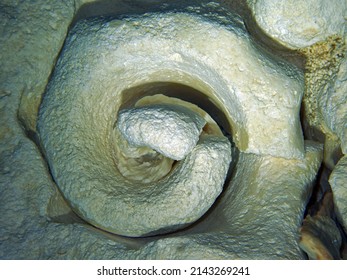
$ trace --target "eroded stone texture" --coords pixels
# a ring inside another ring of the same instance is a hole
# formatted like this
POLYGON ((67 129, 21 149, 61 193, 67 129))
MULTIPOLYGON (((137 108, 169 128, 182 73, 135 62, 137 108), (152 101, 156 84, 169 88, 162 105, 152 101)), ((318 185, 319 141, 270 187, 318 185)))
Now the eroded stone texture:
POLYGON ((190 110, 182 106, 174 105, 162 104, 129 109, 125 110, 119 112, 117 122, 117 129, 119 129, 125 139, 132 145, 136 147, 147 146, 166 156, 175 160, 182 160, 196 145, 203 128, 206 122, 202 117, 190 110))
POLYGON ((306 1, 296 0, 292 1, 280 0, 259 0, 255 1, 251 0, 249 2, 252 9, 255 20, 259 27, 264 30, 266 34, 283 45, 289 48, 295 49, 307 47, 313 44, 324 40, 333 35, 338 35, 342 36, 346 31, 347 2, 344 0, 310 0, 306 1))
POLYGON ((111 77, 112 73, 118 75, 118 88, 124 87, 129 80, 133 85, 142 84, 155 80, 179 82, 199 89, 209 87, 210 95, 214 92, 215 98, 230 118, 233 136, 236 146, 243 151, 291 158, 303 156, 303 140, 298 116, 303 89, 301 72, 286 63, 277 63, 265 54, 261 54, 244 35, 244 31, 239 29, 227 30, 217 25, 186 14, 165 15, 154 15, 149 17, 128 19, 128 21, 113 20, 103 26, 103 32, 95 32, 102 23, 97 21, 89 21, 81 22, 67 41, 68 55, 76 64, 72 66, 75 70, 80 69, 80 75, 94 75, 94 79, 89 82, 102 84, 109 76, 108 87, 117 81, 111 77), (88 65, 83 69, 77 65, 86 65, 86 57, 72 57, 71 53, 78 54, 83 49, 88 55, 88 65), (94 73, 98 73, 95 68, 106 74, 95 76, 94 73), (272 122, 271 129, 266 123, 272 122), (213 32, 204 32, 204 30, 213 30, 213 32), (115 42, 112 48, 110 42, 115 42), (88 45, 81 43, 88 41, 88 45), (126 56, 126 63, 122 64, 126 56), (138 65, 143 66, 139 70, 138 65), (117 51, 112 52, 116 47, 117 51), (289 120, 287 116, 292 116, 289 120))
POLYGON ((331 88, 323 94, 321 94, 319 100, 318 100, 323 117, 326 124, 333 133, 338 137, 340 142, 341 148, 343 154, 347 154, 347 88, 347 57, 342 61, 337 73, 335 82, 331 88))
POLYGON ((0 79, 1 89, 21 97, 11 104, 18 106, 19 101, 20 103, 18 114, 23 125, 29 130, 36 131, 36 120, 42 94, 44 90, 58 54, 64 41, 68 27, 74 15, 75 9, 74 1, 70 0, 66 1, 50 1, 50 2, 38 0, 30 1, 6 1, 1 1, 0 8, 1 27, 0 28, 0 44, 2 49, 0 63, 1 70, 0 79))
POLYGON ((300 259, 305 257, 298 246, 299 236, 299 230, 308 200, 311 193, 311 185, 319 168, 322 157, 322 146, 316 143, 308 142, 306 146, 305 158, 301 160, 287 160, 278 158, 241 153, 234 176, 214 211, 205 220, 190 231, 183 232, 175 237, 162 239, 148 244, 134 254, 139 258, 195 259, 199 258, 210 259, 245 259, 300 259))
POLYGON ((303 222, 300 232, 301 233, 299 245, 305 252, 308 255, 309 259, 331 259, 329 260, 338 259, 342 259, 340 254, 342 243, 342 237, 341 232, 336 222, 335 205, 334 207, 333 195, 331 191, 327 191, 319 202, 315 206, 308 209, 308 213, 303 222))
POLYGON ((31 130, 36 130, 36 120, 39 103, 53 65, 66 36, 67 28, 73 17, 75 8, 72 1, 20 1, 5 1, 0 3, 0 43, 1 47, 0 62, 1 66, 0 77, 0 216, 0 259, 33 258, 30 256, 49 258, 49 254, 45 254, 45 248, 35 249, 35 244, 39 244, 42 237, 46 231, 43 226, 47 220, 46 213, 47 202, 54 191, 54 186, 48 174, 47 168, 38 149, 25 135, 22 125, 31 130))
POLYGON ((207 164, 203 173, 200 159, 196 161, 200 174, 207 174, 202 181, 194 175, 195 164, 182 163, 191 171, 184 171, 185 176, 177 175, 176 182, 185 182, 176 190, 169 187, 171 177, 161 185, 139 189, 126 181, 113 167, 111 129, 121 101, 120 94, 128 87, 160 80, 178 82, 199 88, 208 87, 213 88, 213 92, 207 92, 211 98, 219 102, 233 123, 232 131, 236 144, 242 150, 291 158, 301 158, 303 148, 298 113, 301 95, 300 73, 294 68, 286 64, 277 64, 254 48, 241 29, 227 30, 198 16, 185 13, 150 15, 119 20, 92 19, 78 22, 69 35, 48 87, 41 108, 38 126, 41 141, 54 178, 75 211, 94 225, 117 234, 135 236, 147 234, 158 229, 165 231, 175 229, 177 221, 171 223, 164 213, 182 220, 179 227, 192 222, 208 209, 197 201, 198 193, 203 197, 209 197, 208 206, 214 202, 215 195, 206 195, 198 188, 205 180, 205 191, 219 193, 227 171, 224 163, 229 163, 228 146, 213 145, 211 159, 216 165, 207 164), (191 198, 191 204, 197 207, 189 217, 184 215, 183 206, 174 216, 172 210, 157 211, 163 213, 154 222, 144 218, 150 217, 152 201, 167 201, 158 205, 166 205, 169 196, 173 206, 178 205, 179 196, 191 198), (185 190, 189 184, 198 190, 190 192, 185 190), (125 218, 124 213, 135 218, 134 222, 125 218), (211 44, 205 44, 208 35, 211 44), (192 178, 200 182, 194 185, 192 178), (289 121, 288 115, 294 116, 289 121), (215 55, 216 48, 220 54, 215 55))
POLYGON ((345 155, 338 163, 334 169, 331 175, 330 174, 329 182, 333 191, 334 199, 337 209, 336 209, 340 219, 342 220, 345 230, 347 230, 347 156, 345 155))
POLYGON ((332 36, 325 41, 317 43, 309 47, 299 50, 306 56, 305 75, 305 93, 303 99, 303 121, 305 133, 308 138, 317 140, 324 144, 324 163, 332 170, 336 162, 340 155, 340 142, 339 137, 343 136, 343 132, 344 128, 335 135, 336 130, 334 126, 345 119, 346 111, 344 104, 345 95, 343 91, 335 90, 335 84, 346 50, 346 46, 344 40, 337 36, 332 36))
MULTIPOLYGON (((205 259, 245 258, 250 259, 291 259, 304 258, 297 245, 298 237, 298 231, 305 206, 305 201, 301 200, 302 196, 307 199, 310 192, 308 188, 319 166, 320 148, 316 146, 308 145, 305 160, 289 160, 245 154, 240 154, 240 165, 237 173, 242 176, 236 176, 221 200, 218 213, 211 215, 194 229, 184 231, 169 238, 154 238, 158 241, 148 242, 105 235, 85 225, 76 223, 69 224, 49 222, 33 216, 26 221, 30 223, 18 228, 31 228, 22 238, 18 240, 19 234, 11 238, 17 238, 15 243, 8 243, 8 240, 1 244, 5 250, 0 250, 7 253, 1 258, 33 258, 44 259, 48 258, 63 259, 79 258, 85 259, 205 259), (229 204, 230 196, 240 197, 235 203, 229 204), (262 181, 269 173, 274 176, 262 181), (245 187, 253 182, 251 190, 245 187), (293 178, 292 171, 300 175, 293 178), (11 249, 5 244, 13 244, 11 249), (213 229, 212 233, 207 232, 213 229)), ((34 196, 32 202, 41 203, 45 201, 34 196)))
MULTIPOLYGON (((2 1, 0 11, 5 15, 0 17, 2 24, 1 34, 3 50, 1 58, 2 71, 0 96, 0 214, 0 259, 13 259, 82 259, 185 258, 272 258, 303 258, 302 254, 297 245, 297 231, 305 203, 309 191, 304 185, 312 181, 318 168, 318 152, 311 166, 299 160, 287 160, 242 153, 236 179, 232 184, 214 214, 189 231, 183 231, 172 238, 156 237, 155 241, 148 243, 142 239, 129 239, 103 233, 73 217, 62 198, 54 199, 59 195, 38 149, 24 134, 17 121, 17 111, 21 92, 26 93, 24 81, 36 81, 38 85, 33 94, 23 94, 20 116, 23 124, 31 130, 35 129, 36 116, 40 97, 49 73, 63 41, 68 23, 72 20, 73 10, 82 2, 94 2, 86 0, 75 1, 76 7, 68 1, 35 1, 2 1), (229 207, 228 199, 234 189, 245 198, 249 184, 241 183, 243 179, 260 187, 257 191, 250 189, 251 197, 238 208, 236 202, 229 207), (263 181, 251 179, 252 175, 265 178, 267 173, 275 178, 263 181), (49 19, 56 26, 57 30, 49 28, 49 19), (235 215, 228 211, 237 210, 235 215), (299 165, 294 167, 294 161, 299 165), (299 179, 294 175, 300 174, 299 179)), ((250 76, 249 64, 245 60, 246 70, 236 59, 244 60, 244 50, 254 50, 240 39, 234 43, 227 40, 214 40, 225 33, 209 28, 209 32, 198 32, 202 25, 197 24, 196 28, 189 29, 185 37, 195 38, 202 35, 201 43, 212 47, 194 54, 194 43, 186 46, 194 55, 198 67, 209 68, 210 57, 228 57, 235 51, 236 55, 219 66, 225 72, 233 70, 230 77, 239 80, 242 74, 250 76), (234 48, 240 42, 242 52, 234 48)), ((263 110, 269 115, 269 119, 256 129, 254 135, 259 134, 262 142, 266 141, 267 133, 261 134, 264 127, 268 127, 267 132, 271 132, 271 125, 277 123, 271 113, 274 107, 284 111, 290 124, 289 115, 298 115, 292 109, 300 103, 300 94, 288 103, 265 97, 272 85, 271 73, 263 79, 248 79, 244 84, 249 83, 256 90, 262 84, 262 107, 253 107, 247 115, 257 112, 252 120, 257 119, 263 110), (283 108, 289 104, 290 109, 283 108)), ((272 153, 278 156, 292 157, 301 153, 286 150, 291 145, 282 141, 279 132, 277 138, 268 138, 266 148, 248 149, 252 152, 272 153)), ((296 90, 294 84, 303 82, 295 70, 292 77, 295 82, 287 84, 282 79, 277 82, 300 93, 303 88, 296 90)), ((185 61, 187 57, 178 52, 169 58, 178 64, 185 61)), ((92 68, 82 60, 75 66, 93 75, 92 68)), ((231 105, 238 99, 233 97, 229 100, 222 100, 236 112, 243 106, 231 105)), ((145 52, 138 51, 144 41, 136 41, 139 46, 130 48, 129 52, 146 56, 145 52)), ((87 119, 91 124, 89 129, 94 129, 99 124, 93 121, 93 111, 89 110, 87 119)), ((206 70, 199 78, 211 82, 208 77, 213 73, 206 70)), ((189 84, 196 79, 181 77, 181 81, 189 84)), ((97 55, 102 65, 109 58, 97 55)), ((235 113, 234 117, 240 124, 244 118, 235 113)), ((270 69, 281 72, 276 64, 270 64, 270 69)), ((218 90, 229 92, 228 86, 221 86, 218 90)), ((279 89, 273 92, 274 97, 284 91, 279 89)), ((237 139, 242 134, 242 130, 233 135, 237 139)), ((177 45, 184 38, 177 35, 177 45)), ((69 140, 75 143, 79 141, 77 137, 69 140)), ((287 74, 293 72, 284 65, 287 74)), ((101 141, 95 145, 104 146, 105 142, 101 141)), ((150 24, 144 28, 151 33, 150 24)), ((251 143, 256 143, 256 137, 251 138, 251 143)), ((251 119, 248 124, 241 124, 246 127, 251 125, 251 119)), ((214 82, 223 85, 224 80, 214 82)), ((29 82, 29 90, 35 88, 29 82)), ((287 132, 283 132, 283 137, 287 139, 287 132)), ((134 1, 122 1, 129 3, 128 8, 134 1)), ((238 96, 244 96, 244 92, 240 91, 238 96)), ((243 141, 237 141, 240 148, 243 141)), ((234 84, 231 89, 239 89, 234 84)), ((119 59, 125 63, 121 54, 119 59)), ((83 87, 88 89, 88 83, 83 87)), ((144 33, 139 32, 135 37, 144 33)))
POLYGON ((309 216, 305 218, 301 232, 300 246, 308 255, 310 259, 317 260, 336 260, 341 259, 340 255, 340 251, 342 240, 340 232, 336 226, 335 221, 329 217, 325 216, 321 216, 313 217, 309 216))

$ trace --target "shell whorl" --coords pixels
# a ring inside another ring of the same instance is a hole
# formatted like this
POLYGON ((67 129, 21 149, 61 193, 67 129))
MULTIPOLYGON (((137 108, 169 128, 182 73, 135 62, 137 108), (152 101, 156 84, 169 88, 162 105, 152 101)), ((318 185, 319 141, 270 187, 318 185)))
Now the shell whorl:
MULTIPOLYGON (((82 23, 70 36, 59 60, 41 105, 38 123, 38 130, 42 146, 56 184, 75 212, 86 221, 97 227, 116 234, 135 237, 169 232, 185 227, 201 218, 213 204, 222 191, 231 161, 232 148, 229 139, 223 135, 217 124, 208 113, 192 103, 153 92, 140 97, 123 94, 129 86, 140 84, 131 71, 142 72, 143 68, 129 70, 119 63, 117 51, 110 52, 109 61, 105 62, 95 50, 84 44, 86 34, 78 29, 85 31, 82 23), (131 106, 125 106, 125 100, 131 100, 131 106), (91 56, 86 61, 86 54, 91 56)), ((143 84, 150 83, 153 78, 145 74, 146 79, 143 84)), ((174 79, 178 79, 183 74, 175 70, 174 79)), ((160 70, 162 65, 157 69, 146 69, 153 73, 160 70)), ((166 70, 176 64, 164 66, 166 70)))

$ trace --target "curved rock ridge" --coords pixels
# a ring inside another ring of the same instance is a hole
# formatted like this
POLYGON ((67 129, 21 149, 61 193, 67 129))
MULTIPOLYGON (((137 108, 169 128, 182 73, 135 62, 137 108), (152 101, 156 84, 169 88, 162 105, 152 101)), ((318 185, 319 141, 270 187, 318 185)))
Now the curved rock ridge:
POLYGON ((305 1, 297 0, 292 1, 280 0, 248 0, 253 11, 253 15, 257 24, 266 34, 286 47, 293 49, 305 48, 318 42, 326 40, 329 36, 336 35, 343 36, 346 31, 346 26, 347 4, 345 0, 332 0, 328 1, 322 0, 309 0, 305 1))
MULTIPOLYGON (((148 102, 157 103, 158 97, 148 97, 143 101, 139 100, 134 108, 120 109, 123 105, 121 96, 124 90, 139 82, 134 72, 148 70, 147 66, 134 68, 134 64, 125 68, 118 56, 123 56, 122 43, 118 42, 122 35, 122 28, 117 20, 105 24, 98 20, 87 27, 83 24, 75 26, 68 39, 41 105, 38 124, 38 130, 43 148, 54 179, 65 198, 76 213, 86 221, 97 227, 116 234, 127 236, 145 236, 173 231, 185 227, 201 218, 212 205, 222 191, 231 160, 232 148, 228 138, 223 135, 217 125, 208 114, 195 105, 176 99, 161 97, 163 104, 155 104, 139 105, 148 102), (114 33, 107 41, 103 39, 95 41, 95 35, 104 33, 94 33, 97 24, 102 24, 102 30, 114 33), (110 48, 116 42, 121 45, 110 48)), ((170 63, 165 66, 151 65, 159 70, 171 68, 175 82, 181 82, 178 78, 181 74, 177 71, 175 63, 168 61, 166 57, 158 56, 155 61, 170 63)), ((176 17, 172 14, 165 16, 145 18, 151 26, 159 19, 169 22, 176 17)), ((159 78, 162 71, 153 77, 144 74, 147 83, 159 78)), ((133 32, 134 22, 130 22, 129 31, 133 32)), ((135 43, 139 38, 130 37, 135 43)), ((126 61, 132 64, 132 58, 126 61)))
POLYGON ((155 105, 129 109, 120 111, 117 120, 117 129, 119 129, 122 135, 130 144, 138 147, 147 146, 168 157, 175 160, 182 160, 193 148, 199 140, 199 136, 205 124, 205 120, 197 114, 189 110, 182 106, 165 104, 161 105, 155 105))

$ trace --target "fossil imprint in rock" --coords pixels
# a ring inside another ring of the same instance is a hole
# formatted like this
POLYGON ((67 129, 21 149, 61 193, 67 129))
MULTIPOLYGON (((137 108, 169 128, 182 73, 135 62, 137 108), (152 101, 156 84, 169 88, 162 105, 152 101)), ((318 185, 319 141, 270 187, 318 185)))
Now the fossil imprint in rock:
MULTIPOLYGON (((81 14, 76 14, 76 5, 91 1, 51 1, 49 5, 37 5, 37 17, 33 17, 34 25, 21 25, 23 37, 8 37, 7 50, 20 44, 15 40, 31 42, 28 52, 18 52, 18 61, 30 61, 29 65, 20 63, 22 72, 7 61, 4 68, 11 74, 0 92, 1 118, 3 111, 3 101, 12 100, 0 131, 7 131, 5 150, 0 159, 0 221, 1 227, 0 258, 137 259, 296 259, 311 258, 339 258, 344 237, 336 225, 336 213, 342 226, 346 226, 345 157, 339 158, 338 147, 345 153, 345 66, 338 69, 343 46, 336 40, 318 36, 311 41, 310 27, 316 22, 307 5, 299 22, 308 20, 304 28, 290 28, 295 20, 283 8, 284 27, 290 35, 279 38, 272 11, 276 11, 277 1, 168 1, 126 0, 104 1, 80 7, 81 14), (332 208, 332 195, 324 195, 323 205, 316 215, 308 205, 316 179, 321 185, 331 183, 335 204, 332 208), (330 131, 326 143, 311 135, 307 125, 316 125, 330 131), (335 171, 317 175, 322 162, 335 171), (297 38, 306 41, 299 55, 295 52, 297 38), (97 17, 87 17, 83 13, 96 7, 97 17), (304 68, 296 59, 302 59, 304 54, 308 62, 304 68), (48 8, 57 11, 57 15, 45 12, 48 8), (324 41, 307 48, 318 39, 324 41), (39 71, 33 71, 32 65, 38 65, 39 71), (38 52, 43 57, 35 62, 38 52), (53 31, 58 23, 59 34, 53 31), (41 36, 49 41, 37 40, 41 36)), ((19 11, 31 18, 31 2, 23 1, 18 8, 6 11, 10 14, 19 11)), ((328 33, 342 35, 340 23, 328 33)), ((343 20, 339 11, 336 22, 343 20)), ((336 6, 326 11, 327 17, 336 6)), ((12 55, 12 60, 17 62, 17 55, 12 55)))
POLYGON ((196 221, 208 210, 222 191, 231 160, 231 144, 208 113, 185 99, 184 93, 176 92, 176 97, 170 97, 170 83, 185 85, 197 90, 219 108, 231 129, 230 133, 241 150, 254 151, 292 158, 303 158, 303 143, 298 120, 286 120, 285 114, 297 114, 300 100, 300 75, 296 74, 292 79, 285 77, 286 68, 274 70, 271 60, 257 56, 240 30, 228 31, 205 21, 199 17, 182 13, 146 16, 121 21, 104 19, 86 20, 76 24, 69 36, 42 103, 38 123, 38 130, 43 148, 54 178, 63 195, 77 213, 88 222, 107 231, 127 236, 142 236, 173 231, 196 221), (209 35, 212 46, 208 46, 201 41, 203 30, 213 26, 216 33, 209 35), (260 100, 274 99, 268 106, 259 110, 249 101, 253 98, 260 100), (263 124, 264 116, 277 124, 277 130, 271 129, 271 134, 263 124), (250 48, 241 64, 237 62, 236 58, 244 47, 250 48), (218 65, 211 55, 220 49, 223 65, 218 65), (285 102, 282 117, 274 113, 278 102, 285 102), (252 87, 259 83, 264 89, 254 93, 252 87), (279 89, 267 90, 271 82, 279 85, 279 89), (129 88, 142 86, 142 91, 132 93, 129 88), (166 89, 155 84, 167 83, 166 89), (276 149, 278 145, 285 145, 286 149, 276 149), (184 32, 177 27, 184 23, 184 32), (223 35, 222 43, 215 39, 223 35), (249 124, 250 119, 257 119, 257 126, 253 121, 249 124), (224 44, 215 47, 212 42, 224 44), (189 47, 194 41, 194 49, 189 47), (240 79, 237 75, 248 77, 240 79), (267 140, 262 142, 264 135, 267 140))

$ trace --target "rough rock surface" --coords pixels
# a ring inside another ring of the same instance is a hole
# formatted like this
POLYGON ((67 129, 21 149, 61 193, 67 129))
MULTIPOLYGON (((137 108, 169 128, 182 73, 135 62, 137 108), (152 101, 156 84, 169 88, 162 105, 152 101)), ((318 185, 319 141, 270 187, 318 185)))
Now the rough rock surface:
POLYGON ((17 110, 18 102, 21 102, 18 111, 19 118, 24 126, 31 131, 36 131, 36 118, 42 95, 55 62, 66 36, 68 27, 75 13, 74 1, 50 1, 50 2, 38 0, 21 2, 21 1, 3 0, 0 5, 0 16, 1 20, 0 35, 0 43, 2 50, 0 62, 1 69, 6 69, 0 73, 1 89, 1 95, 11 95, 17 99, 12 103, 17 110))
POLYGON ((343 236, 342 232, 339 228, 339 226, 336 222, 336 215, 332 192, 329 190, 323 194, 322 199, 313 207, 308 208, 308 213, 304 219, 300 232, 301 235, 299 245, 307 254, 310 259, 331 259, 329 260, 337 259, 341 259, 341 252, 343 236))
POLYGON ((311 193, 311 183, 319 167, 322 156, 322 146, 314 143, 307 143, 305 158, 301 160, 287 160, 278 158, 241 153, 233 178, 217 205, 215 210, 202 222, 196 225, 194 229, 183 232, 174 236, 149 243, 141 250, 135 253, 137 258, 198 259, 196 258, 213 259, 299 259, 304 257, 298 246, 299 234, 298 230, 301 224, 307 202, 311 193))
POLYGON ((334 134, 338 137, 340 142, 341 148, 343 154, 347 154, 347 100, 347 56, 341 63, 341 64, 337 73, 336 79, 334 83, 325 94, 321 94, 319 101, 320 109, 322 113, 323 111, 323 116, 325 123, 334 134))
POLYGON ((61 57, 70 72, 81 77, 94 76, 92 80, 86 81, 83 88, 96 88, 98 83, 105 86, 107 79, 107 88, 111 88, 113 82, 119 91, 112 93, 115 97, 124 88, 155 81, 178 82, 191 86, 208 94, 223 109, 232 125, 232 136, 237 147, 242 151, 291 158, 303 157, 303 138, 300 125, 299 112, 303 89, 302 73, 294 67, 284 62, 276 62, 273 57, 259 51, 245 35, 245 30, 237 28, 226 30, 217 24, 204 20, 198 16, 177 13, 173 14, 129 18, 125 20, 112 20, 108 22, 101 20, 93 20, 83 21, 76 25, 67 40, 64 52, 61 57), (117 75, 118 80, 112 79, 111 75, 117 75), (272 127, 268 126, 266 122, 272 122, 272 127), (137 66, 142 64, 141 71, 137 66), (206 32, 213 28, 214 32, 206 32), (207 39, 211 44, 205 44, 207 39), (126 63, 122 63, 126 57, 126 63), (288 119, 288 115, 293 117, 288 119))
MULTIPOLYGON (((298 247, 298 230, 310 190, 309 186, 318 170, 320 154, 318 147, 310 149, 305 159, 284 159, 277 156, 291 156, 300 154, 286 149, 293 146, 280 140, 288 136, 277 131, 278 139, 273 138, 272 124, 277 124, 275 113, 272 117, 273 107, 284 111, 289 124, 292 119, 288 115, 295 114, 294 121, 298 122, 298 113, 292 108, 299 108, 302 89, 302 79, 297 77, 298 71, 273 59, 274 63, 264 64, 265 68, 272 69, 273 73, 264 76, 262 70, 257 74, 264 79, 257 79, 250 75, 252 62, 245 59, 245 49, 258 53, 257 46, 244 44, 240 37, 232 44, 227 40, 215 41, 217 37, 225 33, 209 29, 200 40, 204 45, 211 45, 212 53, 207 50, 194 53, 194 44, 186 46, 196 57, 197 68, 208 68, 210 58, 226 57, 225 63, 220 63, 221 72, 230 72, 230 80, 238 80, 244 75, 252 77, 244 81, 244 85, 250 84, 249 96, 242 91, 233 93, 231 100, 220 100, 230 108, 229 115, 243 106, 232 104, 238 99, 234 96, 248 97, 242 104, 259 100, 260 107, 250 108, 248 114, 251 118, 245 127, 251 127, 253 121, 258 119, 259 115, 268 115, 269 119, 263 123, 256 122, 250 131, 254 131, 253 136, 259 135, 262 144, 270 134, 268 145, 256 150, 257 137, 250 138, 255 146, 242 146, 244 132, 240 131, 233 135, 242 149, 249 152, 277 155, 270 156, 240 153, 240 164, 234 171, 235 177, 208 217, 201 220, 191 228, 178 233, 161 237, 131 239, 109 234, 90 226, 75 215, 60 195, 39 149, 28 137, 37 140, 32 132, 36 130, 36 118, 43 91, 65 38, 67 29, 81 3, 94 2, 94 0, 58 1, 33 0, 29 1, 3 0, 0 5, 0 37, 2 49, 0 57, 1 68, 0 79, 0 259, 143 259, 168 258, 175 259, 230 258, 293 259, 305 257, 298 247), (266 92, 272 92, 272 85, 283 84, 284 94, 277 99, 271 99, 282 93, 280 88, 267 97, 266 92), (274 73, 286 69, 283 79, 275 82, 270 78, 274 73), (292 96, 288 87, 299 93, 296 97, 286 100, 284 96, 292 96), (257 88, 261 92, 260 97, 250 95, 257 88), (287 74, 292 77, 292 83, 285 84, 287 74), (239 43, 242 51, 232 54, 239 43), (209 31, 213 35, 210 40, 205 39, 209 31), (246 65, 238 62, 238 56, 246 65), (229 201, 235 197, 235 204, 229 201)), ((101 11, 116 11, 120 13, 142 14, 153 3, 158 7, 163 7, 156 1, 131 1, 125 0, 109 5, 101 11)), ((338 185, 341 201, 345 201, 344 182, 337 184, 347 171, 344 167, 334 171, 330 181, 332 185, 338 185)), ((207 86, 198 88, 203 91, 214 83, 208 78, 212 72, 201 73, 200 80, 208 80, 207 86)), ((198 26, 185 34, 188 39, 201 36, 198 26)), ((183 61, 187 58, 176 54, 171 57, 171 61, 183 61)), ((195 79, 181 77, 181 82, 196 84, 195 79)), ((230 20, 216 16, 224 22, 223 27, 229 26, 230 20)), ((316 34, 330 34, 322 24, 323 29, 316 34)), ((134 55, 141 46, 142 41, 138 41, 138 49, 133 45, 134 55)), ((342 6, 335 9, 337 16, 343 12, 342 6)), ((240 124, 243 116, 232 115, 240 124)), ((339 17, 333 16, 328 21, 338 21, 339 17)), ((80 18, 88 14, 82 8, 80 18)), ((206 11, 212 21, 215 14, 206 11)), ((343 84, 343 79, 336 83, 336 88, 343 84)), ((298 127, 297 122, 287 130, 293 131, 293 127, 298 127)), ((299 141, 292 145, 298 147, 303 143, 299 141)), ((219 90, 230 91, 223 85, 219 90)), ((150 33, 149 25, 144 28, 150 33)), ((301 6, 311 2, 301 2, 301 6)), ((164 73, 167 78, 172 73, 164 73)), ((238 89, 235 84, 230 89, 238 89)), ((294 129, 297 133, 301 133, 300 129, 294 129)), ((212 2, 211 7, 219 6, 212 2)), ((291 15, 286 15, 293 22, 291 15)), ((216 82, 224 85, 222 80, 216 82)))
POLYGON ((335 221, 329 217, 325 216, 321 216, 313 217, 309 216, 305 218, 301 232, 300 247, 308 254, 309 258, 315 260, 319 259, 324 260, 332 260, 341 259, 340 254, 340 250, 342 242, 340 232, 336 225, 335 221))
POLYGON ((190 21, 189 26, 197 22, 203 25, 203 21, 186 14, 155 15, 111 21, 105 19, 87 20, 77 23, 70 33, 48 86, 41 107, 38 123, 38 131, 43 150, 54 179, 66 199, 79 215, 92 224, 107 231, 127 236, 140 236, 171 231, 185 226, 197 220, 207 211, 221 192, 231 159, 231 148, 227 138, 217 139, 206 137, 195 148, 174 170, 171 175, 155 184, 139 184, 125 179, 114 166, 113 149, 115 144, 112 136, 113 128, 121 101, 121 93, 131 85, 150 82, 159 80, 164 76, 166 71, 173 71, 172 77, 182 74, 175 68, 181 64, 175 62, 177 55, 171 49, 179 46, 164 48, 160 44, 176 44, 175 34, 179 25, 186 25, 186 19, 190 21), (148 33, 149 26, 152 31, 148 33))
POLYGON ((330 176, 329 180, 331 187, 333 191, 335 204, 337 208, 337 213, 343 224, 346 231, 347 229, 347 156, 345 155, 338 163, 330 176))
POLYGON ((302 115, 303 117, 303 126, 307 137, 324 143, 324 163, 329 169, 333 169, 337 161, 341 155, 340 148, 343 141, 344 133, 345 128, 343 122, 347 113, 345 107, 345 96, 344 89, 340 87, 344 80, 343 73, 344 63, 343 58, 346 52, 346 45, 343 39, 337 36, 331 36, 325 41, 317 43, 309 47, 300 50, 300 53, 304 54, 306 58, 305 69, 305 91, 302 103, 303 103, 302 115))
POLYGON ((261 0, 253 1, 249 1, 255 20, 259 27, 269 36, 283 45, 289 48, 296 49, 307 47, 313 44, 324 40, 333 35, 338 35, 342 36, 346 31, 347 1, 343 0, 309 0, 305 1, 297 0, 292 1, 280 0, 261 0))
MULTIPOLYGON (((307 200, 310 194, 310 185, 319 166, 321 150, 319 146, 313 145, 307 145, 307 152, 304 160, 289 160, 245 154, 240 154, 240 165, 236 172, 241 176, 236 176, 219 202, 217 211, 196 225, 195 229, 185 230, 164 238, 156 237, 151 240, 131 239, 108 235, 77 221, 67 221, 66 217, 47 219, 29 211, 24 211, 16 223, 8 224, 1 222, 6 226, 2 228, 2 236, 9 236, 1 241, 0 258, 43 259, 183 259, 223 259, 227 258, 236 259, 300 259, 304 257, 297 244, 298 240, 298 231, 307 200), (230 205, 230 196, 239 197, 230 205), (8 234, 17 229, 17 234, 8 234), (6 229, 11 231, 6 235, 6 229), (292 178, 294 173, 299 175, 292 178)), ((21 199, 25 203, 47 207, 49 195, 45 200, 38 196, 33 195, 30 201, 21 199)), ((6 204, 13 206, 19 203, 13 201, 6 204)))
MULTIPOLYGON (((57 56, 66 36, 67 28, 73 17, 75 9, 73 1, 22 1, 4 1, 0 3, 0 44, 2 49, 0 60, 1 65, 0 78, 0 211, 0 248, 0 258, 30 258, 31 252, 27 245, 34 241, 38 243, 43 232, 49 230, 39 226, 46 223, 48 219, 46 209, 48 200, 54 191, 54 185, 48 174, 48 170, 37 147, 25 135, 22 124, 29 130, 36 130, 36 117, 42 94, 57 56)), ((41 248, 42 258, 49 258, 41 248)))
POLYGON ((166 156, 175 160, 182 160, 196 145, 203 128, 206 122, 202 117, 190 110, 182 106, 164 104, 166 105, 155 105, 129 109, 120 111, 117 120, 117 129, 119 129, 125 139, 132 145, 136 147, 147 146, 166 156))

